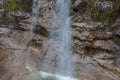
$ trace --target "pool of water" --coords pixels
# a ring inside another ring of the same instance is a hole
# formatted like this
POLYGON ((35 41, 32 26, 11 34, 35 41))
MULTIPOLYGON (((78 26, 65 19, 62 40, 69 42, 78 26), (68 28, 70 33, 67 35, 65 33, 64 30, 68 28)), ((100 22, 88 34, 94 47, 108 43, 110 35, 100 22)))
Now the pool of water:
POLYGON ((57 74, 55 74, 44 72, 39 71, 41 72, 36 72, 32 73, 28 76, 28 80, 81 80, 79 79, 73 78, 59 75, 57 74))

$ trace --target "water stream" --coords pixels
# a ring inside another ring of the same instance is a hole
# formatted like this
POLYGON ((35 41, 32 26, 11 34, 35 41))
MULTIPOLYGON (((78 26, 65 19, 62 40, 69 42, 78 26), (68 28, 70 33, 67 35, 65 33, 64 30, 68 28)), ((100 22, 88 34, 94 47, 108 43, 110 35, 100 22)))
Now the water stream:
POLYGON ((64 75, 73 77, 74 65, 72 61, 72 41, 70 19, 70 10, 71 0, 56 0, 55 9, 55 10, 52 17, 52 27, 51 25, 49 40, 48 39, 49 48, 47 52, 46 58, 44 62, 44 71, 46 71, 50 72, 54 70, 53 66, 51 65, 54 65, 53 61, 55 61, 56 69, 56 74, 64 75))
MULTIPOLYGON (((72 43, 71 45, 72 41, 70 19, 70 10, 71 0, 56 0, 55 9, 53 17, 52 25, 50 31, 50 33, 48 41, 48 45, 50 46, 46 54, 43 67, 43 71, 46 71, 44 72, 40 72, 41 76, 46 74, 47 77, 47 75, 50 76, 58 76, 58 80, 64 79, 71 80, 75 80, 77 79, 68 78, 71 77, 73 77, 74 65, 72 61, 72 43), (54 69, 55 71, 55 75, 51 73, 46 73, 49 72, 50 72, 51 69, 54 69), (55 67, 57 68, 54 68, 50 65, 54 65, 53 64, 57 65, 55 67), (65 76, 69 76, 69 77, 63 77, 65 76), (54 62, 53 59, 53 58, 55 58, 54 62), (63 75, 61 76, 58 75, 63 75)), ((29 33, 30 34, 26 36, 29 40, 30 41, 33 37, 33 30, 36 24, 39 10, 40 6, 42 0, 33 0, 32 14, 32 18, 31 27, 29 33)), ((26 68, 29 69, 30 72, 32 72, 32 67, 29 63, 29 61, 26 61, 26 68)), ((38 77, 35 77, 35 76, 40 73, 35 73, 35 75, 34 76, 29 79, 31 80, 33 80, 38 77)), ((30 52, 31 52, 29 48, 28 49, 27 53, 26 53, 28 57, 27 60, 29 57, 30 52)))
MULTIPOLYGON (((33 32, 35 27, 35 25, 37 25, 38 20, 39 12, 41 1, 42 0, 33 0, 32 13, 31 22, 31 26, 29 32, 28 30, 28 35, 26 37, 28 38, 29 42, 30 43, 27 43, 28 48, 26 52, 27 56, 26 54, 26 64, 25 62, 26 66, 30 66, 32 67, 31 62, 29 60, 29 56, 31 53, 31 47, 30 46, 31 42, 30 42, 34 36, 33 32)), ((28 67, 26 67, 26 68, 27 68, 28 67)), ((32 69, 31 70, 32 72, 32 69)))
POLYGON ((71 32, 70 17, 69 18, 70 12, 70 8, 71 0, 57 0, 56 5, 56 13, 58 17, 59 21, 59 26, 58 24, 59 30, 59 36, 58 34, 60 48, 56 48, 58 49, 58 54, 59 52, 57 59, 57 72, 58 74, 62 74, 66 75, 71 76, 73 75, 73 71, 74 67, 73 69, 72 56, 72 46, 71 42, 72 44, 71 40, 72 42, 71 32))

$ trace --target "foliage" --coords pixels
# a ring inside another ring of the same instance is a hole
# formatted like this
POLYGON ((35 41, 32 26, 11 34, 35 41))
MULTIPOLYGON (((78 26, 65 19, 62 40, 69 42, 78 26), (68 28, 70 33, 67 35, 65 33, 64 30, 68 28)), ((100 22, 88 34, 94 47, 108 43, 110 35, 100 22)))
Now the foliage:
POLYGON ((93 10, 91 14, 92 19, 96 21, 101 19, 101 16, 100 11, 101 13, 100 9, 97 8, 93 10))
POLYGON ((18 10, 18 8, 17 1, 20 1, 18 0, 4 0, 3 3, 4 12, 3 17, 2 24, 3 24, 7 25, 9 22, 8 13, 13 11, 18 10))
POLYGON ((109 23, 113 22, 117 17, 119 15, 118 12, 120 8, 120 0, 110 0, 115 2, 114 3, 114 4, 112 9, 110 10, 103 10, 99 7, 97 7, 93 8, 91 14, 91 18, 95 21, 103 22, 103 23, 107 25, 109 23))
POLYGON ((50 36, 49 35, 49 31, 44 27, 46 26, 39 25, 34 26, 36 27, 36 30, 34 30, 36 34, 37 33, 40 34, 46 37, 50 36))
POLYGON ((17 5, 16 2, 18 0, 4 0, 4 2, 2 3, 4 3, 3 7, 5 11, 5 13, 8 13, 12 11, 16 10, 17 5))
POLYGON ((120 42, 120 36, 114 35, 113 34, 112 40, 116 42, 120 42))
POLYGON ((99 7, 97 7, 93 9, 91 13, 91 16, 94 21, 99 21, 104 23, 104 22, 108 20, 110 13, 111 15, 110 11, 104 11, 99 7))

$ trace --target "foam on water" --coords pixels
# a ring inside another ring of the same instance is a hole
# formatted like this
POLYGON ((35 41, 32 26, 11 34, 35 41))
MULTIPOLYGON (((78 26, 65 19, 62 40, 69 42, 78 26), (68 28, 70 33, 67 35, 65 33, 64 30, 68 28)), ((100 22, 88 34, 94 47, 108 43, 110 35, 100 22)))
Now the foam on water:
POLYGON ((71 77, 63 76, 56 74, 49 73, 40 71, 41 72, 37 72, 30 74, 29 79, 32 80, 49 80, 47 79, 52 80, 81 80, 79 79, 73 78, 71 77))
POLYGON ((56 74, 49 73, 45 72, 39 72, 40 75, 44 78, 49 76, 53 77, 52 76, 54 77, 55 76, 57 80, 77 80, 79 79, 69 77, 63 76, 56 74))
POLYGON ((74 63, 72 61, 72 41, 70 19, 70 10, 71 0, 56 0, 55 9, 53 12, 52 21, 52 25, 50 29, 50 34, 48 42, 48 46, 49 44, 50 46, 46 54, 46 60, 44 62, 44 68, 43 66, 45 73, 46 71, 50 72, 55 69, 52 68, 53 59, 55 60, 56 74, 64 75, 69 76, 73 76, 74 70, 74 63), (55 58, 52 56, 56 55, 56 57, 55 58), (52 69, 51 70, 51 71, 48 70, 52 69))

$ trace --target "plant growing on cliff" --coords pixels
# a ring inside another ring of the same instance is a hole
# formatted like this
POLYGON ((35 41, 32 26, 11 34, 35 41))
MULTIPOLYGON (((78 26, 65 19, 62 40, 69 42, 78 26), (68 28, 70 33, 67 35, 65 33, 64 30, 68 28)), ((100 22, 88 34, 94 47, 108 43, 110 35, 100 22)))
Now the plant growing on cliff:
MULTIPOLYGON (((113 6, 110 10, 102 10, 101 7, 94 7, 91 12, 91 18, 95 21, 103 22, 104 24, 108 25, 109 24, 110 25, 117 17, 118 16, 120 15, 119 13, 120 7, 120 0, 110 0, 113 1, 114 5, 113 6)), ((102 1, 104 0, 99 0, 102 1)))
POLYGON ((5 13, 8 13, 12 11, 16 10, 17 6, 16 2, 19 0, 4 0, 3 2, 3 6, 5 13))
POLYGON ((7 14, 12 11, 16 10, 17 8, 17 6, 16 1, 18 0, 4 0, 3 3, 4 12, 3 17, 4 15, 2 23, 4 24, 8 24, 9 21, 8 18, 7 14))
POLYGON ((100 14, 101 16, 100 11, 100 9, 96 8, 96 9, 92 11, 91 15, 92 19, 96 21, 99 20, 100 20, 100 14))

